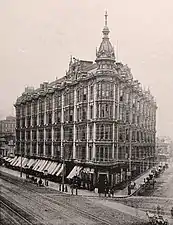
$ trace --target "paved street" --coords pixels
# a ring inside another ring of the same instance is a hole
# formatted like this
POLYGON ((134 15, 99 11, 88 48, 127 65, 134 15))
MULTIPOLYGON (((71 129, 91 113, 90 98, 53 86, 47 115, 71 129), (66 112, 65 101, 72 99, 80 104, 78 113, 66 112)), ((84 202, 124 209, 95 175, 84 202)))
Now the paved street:
POLYGON ((150 190, 145 193, 145 196, 153 196, 160 197, 173 198, 173 163, 172 163, 169 168, 169 169, 166 170, 160 177, 156 179, 156 184, 154 190, 150 190))
MULTIPOLYGON (((65 225, 74 224, 78 225, 85 224, 89 225, 96 224, 108 224, 127 225, 134 224, 138 225, 142 224, 146 224, 145 220, 141 219, 134 214, 126 213, 121 211, 122 204, 116 202, 112 205, 105 202, 107 204, 103 204, 103 202, 95 201, 85 198, 81 196, 74 196, 66 195, 55 190, 47 188, 40 188, 32 184, 28 183, 25 179, 21 179, 1 172, 0 180, 2 189, 1 194, 1 201, 5 199, 15 205, 19 208, 19 212, 24 211, 28 214, 27 218, 31 220, 31 222, 36 221, 32 224, 52 224, 65 225)), ((133 208, 129 207, 130 208, 133 210, 133 208)), ((5 222, 2 224, 6 224, 5 222)))
MULTIPOLYGON (((144 211, 148 210, 151 212, 156 213, 158 204, 161 208, 161 214, 165 216, 166 218, 170 219, 171 217, 170 213, 171 209, 173 206, 173 165, 171 165, 160 177, 156 179, 156 184, 154 189, 151 189, 145 192, 144 196, 131 197, 127 199, 122 199, 116 200, 128 206, 136 208, 136 210, 144 210, 144 211)), ((170 224, 173 224, 173 220, 169 220, 170 224)))

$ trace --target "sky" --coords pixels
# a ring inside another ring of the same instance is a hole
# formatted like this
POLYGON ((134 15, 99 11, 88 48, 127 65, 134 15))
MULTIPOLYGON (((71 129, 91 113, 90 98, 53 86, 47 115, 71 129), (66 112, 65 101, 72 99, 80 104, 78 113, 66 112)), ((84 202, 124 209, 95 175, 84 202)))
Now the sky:
POLYGON ((173 0, 79 0, 0 0, 0 120, 6 116, 14 114, 13 104, 27 86, 39 87, 39 84, 45 81, 52 81, 59 77, 64 76, 68 66, 70 55, 80 59, 89 60, 95 60, 96 47, 99 47, 101 41, 105 10, 108 10, 108 26, 110 30, 110 39, 115 48, 119 60, 130 67, 133 74, 134 78, 139 80, 144 87, 149 87, 157 102, 158 107, 157 114, 157 135, 173 137, 173 30, 173 0))

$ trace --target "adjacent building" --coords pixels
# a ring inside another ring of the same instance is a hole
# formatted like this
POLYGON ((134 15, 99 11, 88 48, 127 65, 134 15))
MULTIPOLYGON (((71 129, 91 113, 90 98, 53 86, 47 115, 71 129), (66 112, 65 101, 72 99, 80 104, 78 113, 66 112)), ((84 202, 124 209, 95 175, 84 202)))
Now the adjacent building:
POLYGON ((5 120, 0 120, 0 133, 1 137, 3 135, 15 135, 16 120, 15 117, 11 116, 7 116, 5 120))
POLYGON ((44 82, 38 89, 26 88, 25 92, 18 98, 15 104, 16 112, 16 155, 22 155, 27 158, 42 159, 49 161, 65 162, 66 166, 66 175, 68 175, 75 165, 80 168, 89 168, 90 178, 94 184, 99 179, 107 177, 111 185, 115 185, 124 181, 130 176, 135 176, 141 173, 153 165, 155 158, 156 112, 157 107, 154 99, 149 90, 143 90, 139 82, 133 79, 131 71, 128 66, 116 61, 114 49, 109 39, 109 29, 107 25, 107 13, 105 16, 105 25, 102 32, 103 36, 102 41, 99 48, 96 52, 96 58, 95 62, 76 59, 71 57, 68 70, 65 76, 50 83, 44 82))
POLYGON ((158 137, 156 140, 156 144, 157 160, 159 162, 168 162, 173 156, 173 140, 172 142, 171 138, 165 136, 163 137, 158 137))
POLYGON ((15 138, 16 128, 15 130, 16 125, 16 121, 15 117, 11 116, 7 116, 5 120, 0 120, 0 155, 5 156, 14 155, 15 142, 15 138))

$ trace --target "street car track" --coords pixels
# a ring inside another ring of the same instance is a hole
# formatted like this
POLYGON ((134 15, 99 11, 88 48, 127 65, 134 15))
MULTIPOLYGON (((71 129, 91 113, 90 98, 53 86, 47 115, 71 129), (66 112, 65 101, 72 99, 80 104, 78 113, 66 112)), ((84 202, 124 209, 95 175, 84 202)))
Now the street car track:
POLYGON ((15 225, 19 224, 19 225, 23 224, 21 225, 32 225, 35 224, 28 219, 27 218, 26 213, 21 210, 19 210, 18 206, 16 210, 13 210, 15 209, 13 208, 17 206, 15 206, 11 203, 9 202, 5 199, 1 197, 0 198, 0 202, 2 213, 2 214, 4 213, 6 214, 8 218, 6 218, 11 223, 11 222, 15 225), (21 214, 25 214, 25 216, 23 215, 21 214))
MULTIPOLYGON (((79 215, 84 216, 84 217, 92 220, 96 222, 99 222, 99 224, 106 225, 111 225, 112 223, 102 218, 98 218, 98 216, 94 216, 96 215, 90 213, 86 211, 81 209, 78 207, 74 205, 69 203, 65 203, 58 201, 55 200, 50 197, 44 195, 35 190, 35 186, 32 188, 28 186, 25 186, 25 190, 26 189, 31 192, 38 195, 44 199, 49 201, 50 202, 51 202, 62 207, 78 213, 79 215)), ((9 182, 14 185, 17 185, 22 186, 21 181, 20 181, 17 179, 10 177, 3 176, 1 173, 1 179, 5 180, 5 181, 9 182)), ((27 196, 23 195, 23 197, 30 199, 27 196)), ((18 193, 13 190, 11 191, 16 194, 18 193)), ((32 200, 33 201, 35 201, 34 197, 32 200)), ((24 183, 26 182, 24 179, 24 183)), ((22 195, 21 192, 20 194, 22 195)), ((30 198, 31 200, 31 195, 30 198)), ((7 189, 9 189, 8 187, 7 189)), ((37 203, 38 205, 38 202, 37 203)))

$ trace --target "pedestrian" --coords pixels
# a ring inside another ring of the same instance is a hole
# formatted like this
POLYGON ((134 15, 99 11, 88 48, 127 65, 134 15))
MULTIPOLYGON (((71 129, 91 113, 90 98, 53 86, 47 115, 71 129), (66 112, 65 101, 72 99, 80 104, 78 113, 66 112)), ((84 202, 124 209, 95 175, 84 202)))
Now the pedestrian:
POLYGON ((173 206, 171 209, 171 216, 173 219, 173 206))
POLYGON ((128 188, 128 195, 131 195, 131 185, 129 183, 128 188))
POLYGON ((42 179, 40 177, 38 184, 40 186, 44 185, 43 184, 42 179))
POLYGON ((114 188, 112 186, 111 191, 111 196, 114 197, 114 188))
POLYGON ((134 189, 136 187, 136 183, 134 181, 134 189))
POLYGON ((161 213, 161 209, 160 205, 157 205, 157 211, 158 217, 161 213))
POLYGON ((108 197, 111 197, 111 192, 109 187, 108 189, 108 193, 107 191, 108 197))

